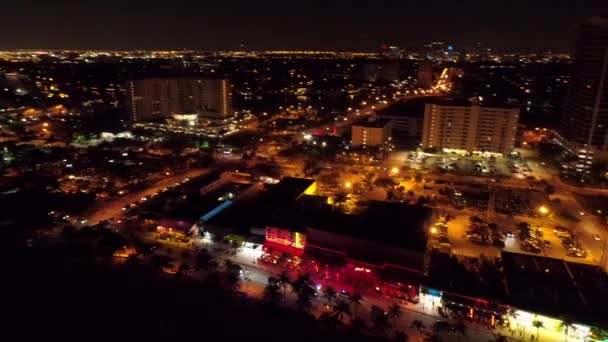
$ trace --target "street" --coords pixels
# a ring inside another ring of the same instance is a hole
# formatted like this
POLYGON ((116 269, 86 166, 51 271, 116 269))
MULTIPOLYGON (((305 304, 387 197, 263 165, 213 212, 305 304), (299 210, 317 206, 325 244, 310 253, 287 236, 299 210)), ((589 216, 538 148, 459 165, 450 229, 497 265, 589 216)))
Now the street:
POLYGON ((166 177, 158 181, 151 186, 143 190, 136 192, 127 194, 117 199, 110 201, 97 203, 89 212, 86 218, 91 226, 101 221, 113 218, 118 219, 122 214, 122 208, 127 205, 136 201, 139 201, 143 197, 151 195, 167 187, 178 183, 187 178, 192 178, 201 176, 210 172, 211 168, 205 168, 201 169, 192 169, 187 171, 187 172, 166 177))

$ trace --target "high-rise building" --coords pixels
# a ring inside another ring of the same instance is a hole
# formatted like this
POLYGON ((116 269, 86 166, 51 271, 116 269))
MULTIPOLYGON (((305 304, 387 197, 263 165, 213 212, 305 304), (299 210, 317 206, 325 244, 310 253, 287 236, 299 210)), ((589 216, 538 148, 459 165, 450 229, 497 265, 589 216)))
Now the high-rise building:
POLYGON ((391 132, 392 128, 390 119, 371 117, 364 121, 352 124, 352 146, 359 146, 368 147, 380 146, 391 141, 391 132))
POLYGON ((519 108, 508 108, 484 107, 476 101, 469 103, 457 103, 453 101, 445 101, 434 103, 426 103, 424 115, 422 148, 435 148, 471 152, 485 152, 498 153, 505 155, 511 152, 515 143, 519 113, 519 108))
POLYGON ((431 60, 422 60, 418 62, 418 86, 426 88, 430 88, 433 84, 433 66, 431 60))
POLYGON ((192 78, 148 78, 139 80, 129 81, 127 85, 128 103, 131 113, 131 121, 136 122, 153 120, 179 114, 196 114, 203 117, 215 119, 223 119, 233 115, 231 88, 230 80, 224 79, 192 78))
POLYGON ((565 101, 563 109, 561 125, 561 132, 566 140, 576 146, 583 146, 583 150, 592 150, 608 152, 608 17, 594 17, 585 22, 580 28, 577 35, 573 55, 573 62, 571 66, 565 101), (592 149, 587 148, 590 144, 592 149))

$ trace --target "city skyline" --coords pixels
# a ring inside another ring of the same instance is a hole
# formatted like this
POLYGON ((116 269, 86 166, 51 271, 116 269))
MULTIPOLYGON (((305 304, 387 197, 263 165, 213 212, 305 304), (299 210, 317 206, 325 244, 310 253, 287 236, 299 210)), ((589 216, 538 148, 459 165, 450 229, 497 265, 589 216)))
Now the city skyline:
POLYGON ((608 1, 509 1, 414 2, 379 0, 280 2, 122 0, 85 4, 82 0, 3 0, 0 11, 0 135, 0 254, 4 255, 5 324, 0 334, 30 340, 40 334, 47 340, 135 336, 145 341, 203 338, 226 341, 256 340, 289 342, 478 341, 608 342, 608 109, 608 1))
POLYGON ((224 3, 204 3, 187 0, 174 2, 169 6, 160 1, 131 1, 127 4, 112 0, 93 5, 66 0, 49 3, 35 0, 7 1, 0 5, 4 18, 0 24, 0 29, 11 34, 3 38, 0 49, 174 49, 231 50, 302 49, 374 51, 382 44, 396 45, 408 49, 416 49, 431 41, 440 40, 453 45, 458 49, 469 49, 479 42, 488 47, 504 51, 519 51, 524 52, 550 50, 570 53, 572 40, 577 27, 585 18, 608 13, 608 5, 601 1, 536 1, 532 4, 518 2, 507 5, 471 1, 456 3, 437 1, 430 4, 406 4, 394 2, 340 1, 324 4, 309 3, 305 8, 271 1, 256 4, 239 1, 224 3), (543 25, 537 25, 542 17, 543 25))

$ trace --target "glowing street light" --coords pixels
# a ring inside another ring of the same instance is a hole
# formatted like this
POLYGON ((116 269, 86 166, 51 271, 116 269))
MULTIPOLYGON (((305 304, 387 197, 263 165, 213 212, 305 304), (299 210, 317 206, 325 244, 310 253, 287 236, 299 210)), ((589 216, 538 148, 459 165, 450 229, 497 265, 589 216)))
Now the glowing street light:
POLYGON ((350 189, 352 186, 351 182, 345 182, 345 188, 350 189))
POLYGON ((538 210, 540 214, 544 215, 548 214, 549 210, 547 207, 543 206, 541 206, 538 210))
POLYGON ((393 174, 397 174, 399 171, 400 170, 396 167, 394 167, 391 169, 391 173, 393 174))
POLYGON ((433 234, 437 234, 438 231, 436 227, 431 227, 430 231, 432 235, 433 234))

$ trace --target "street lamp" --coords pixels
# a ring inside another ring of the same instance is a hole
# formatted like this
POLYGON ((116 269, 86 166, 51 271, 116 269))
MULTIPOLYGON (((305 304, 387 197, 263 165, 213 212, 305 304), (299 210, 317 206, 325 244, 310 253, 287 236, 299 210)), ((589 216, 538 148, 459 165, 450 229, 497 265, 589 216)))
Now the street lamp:
POLYGON ((345 188, 350 189, 352 186, 351 182, 346 181, 344 185, 345 185, 345 188))
POLYGON ((396 167, 394 167, 391 169, 391 173, 393 174, 397 174, 399 171, 400 170, 396 167))
POLYGON ((545 223, 545 218, 549 212, 549 209, 545 206, 540 206, 538 210, 542 217, 542 222, 544 226, 545 223))
POLYGON ((431 227, 430 231, 431 233, 432 234, 436 234, 438 231, 436 227, 431 227))

